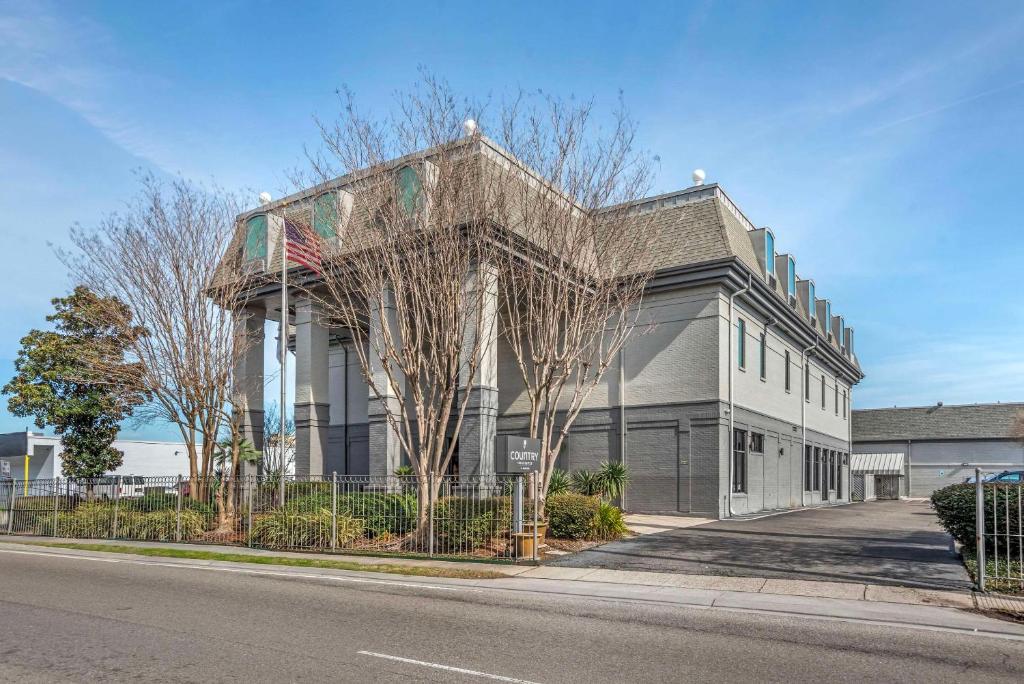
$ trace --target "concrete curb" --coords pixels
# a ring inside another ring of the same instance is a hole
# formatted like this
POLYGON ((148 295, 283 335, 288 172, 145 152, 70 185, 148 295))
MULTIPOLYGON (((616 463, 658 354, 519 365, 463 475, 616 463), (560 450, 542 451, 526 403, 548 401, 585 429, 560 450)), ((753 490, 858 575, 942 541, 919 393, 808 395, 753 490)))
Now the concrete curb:
POLYGON ((85 540, 42 537, 20 537, 16 539, 2 539, 0 543, 17 545, 19 541, 55 543, 86 543, 96 545, 138 546, 142 548, 163 548, 258 556, 269 556, 306 559, 338 560, 365 565, 383 564, 412 567, 428 567, 497 572, 512 577, 594 583, 723 591, 818 598, 842 599, 868 602, 945 607, 972 610, 980 607, 972 592, 925 589, 856 583, 687 574, 548 566, 516 565, 481 562, 464 562, 430 559, 359 555, 306 553, 252 549, 246 547, 148 542, 129 542, 114 540, 85 540))

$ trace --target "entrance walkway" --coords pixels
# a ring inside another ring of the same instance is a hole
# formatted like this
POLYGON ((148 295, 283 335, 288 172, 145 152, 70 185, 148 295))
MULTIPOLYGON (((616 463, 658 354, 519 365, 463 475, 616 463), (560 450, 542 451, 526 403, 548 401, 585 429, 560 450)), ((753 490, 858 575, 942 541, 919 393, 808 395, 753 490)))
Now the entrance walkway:
POLYGON ((844 582, 937 589, 969 589, 972 585, 961 563, 950 550, 948 537, 940 527, 927 501, 879 501, 836 507, 813 509, 743 521, 722 521, 634 537, 604 545, 549 563, 555 566, 725 576, 844 582))

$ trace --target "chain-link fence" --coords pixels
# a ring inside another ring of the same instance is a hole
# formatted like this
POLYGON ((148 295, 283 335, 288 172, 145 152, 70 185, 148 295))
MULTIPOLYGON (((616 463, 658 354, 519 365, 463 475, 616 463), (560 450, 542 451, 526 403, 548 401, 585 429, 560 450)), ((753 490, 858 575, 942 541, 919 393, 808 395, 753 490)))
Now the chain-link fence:
POLYGON ((982 482, 980 471, 976 473, 975 489, 977 583, 980 590, 988 590, 1017 592, 1024 591, 1024 517, 1021 512, 1024 505, 1024 483, 982 482))
POLYGON ((115 476, 90 479, 61 479, 0 482, 0 533, 76 538, 248 545, 266 549, 364 552, 519 560, 534 559, 544 527, 534 524, 538 515, 527 479, 521 476, 460 477, 374 476, 340 476, 276 479, 262 477, 210 478, 115 476))

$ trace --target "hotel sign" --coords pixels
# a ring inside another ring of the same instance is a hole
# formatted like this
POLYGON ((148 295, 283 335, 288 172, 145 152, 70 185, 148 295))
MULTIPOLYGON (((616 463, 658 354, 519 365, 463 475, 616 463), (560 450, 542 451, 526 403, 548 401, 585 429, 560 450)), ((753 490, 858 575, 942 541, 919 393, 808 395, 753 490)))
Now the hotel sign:
POLYGON ((539 439, 506 435, 501 435, 496 438, 495 461, 495 468, 497 473, 522 473, 539 472, 541 468, 541 443, 539 439))

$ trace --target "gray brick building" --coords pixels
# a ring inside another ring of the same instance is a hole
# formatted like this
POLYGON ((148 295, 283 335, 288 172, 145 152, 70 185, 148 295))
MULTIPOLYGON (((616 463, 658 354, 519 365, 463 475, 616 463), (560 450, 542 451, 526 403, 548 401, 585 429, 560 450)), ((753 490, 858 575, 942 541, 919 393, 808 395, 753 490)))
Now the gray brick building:
MULTIPOLYGON (((854 332, 820 295, 813 280, 798 274, 794 256, 776 251, 773 231, 755 227, 718 184, 702 184, 637 202, 631 210, 651 221, 650 261, 655 272, 644 301, 645 315, 654 325, 648 333, 634 337, 577 418, 558 463, 564 470, 593 469, 605 461, 624 461, 632 476, 622 504, 631 511, 702 514, 719 517, 845 500, 849 498, 850 406, 853 387, 863 376, 854 351, 854 332)), ((299 300, 289 314, 296 359, 297 474, 387 474, 399 463, 394 440, 373 400, 343 332, 324 329, 310 312, 311 302, 299 300)), ((494 360, 493 369, 485 369, 459 440, 459 473, 487 472, 495 435, 524 432, 526 403, 511 353, 500 336, 486 353, 494 360)), ((247 426, 258 446, 262 441, 263 319, 280 320, 279 293, 270 288, 240 324, 255 339, 241 374, 249 394, 247 426)), ((269 245, 268 263, 272 263, 274 232, 280 230, 268 205, 240 216, 241 231, 265 231, 255 239, 269 245)), ((345 176, 317 192, 351 208, 354 201, 345 176)), ((489 154, 506 154, 486 138, 479 139, 489 154)))
POLYGON ((853 412, 853 453, 904 453, 904 474, 901 480, 902 496, 927 497, 936 489, 974 477, 976 467, 987 473, 1024 469, 1024 445, 1012 436, 1011 429, 1018 414, 1024 410, 1024 403, 980 404, 857 410, 853 412))

